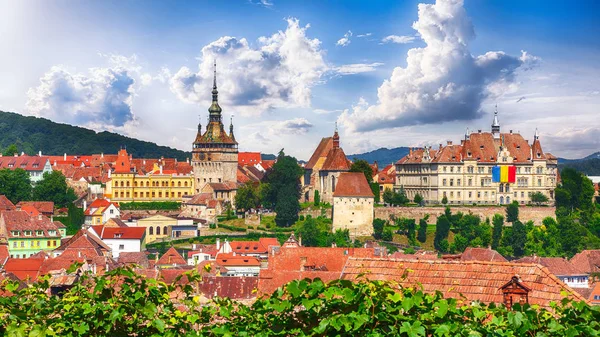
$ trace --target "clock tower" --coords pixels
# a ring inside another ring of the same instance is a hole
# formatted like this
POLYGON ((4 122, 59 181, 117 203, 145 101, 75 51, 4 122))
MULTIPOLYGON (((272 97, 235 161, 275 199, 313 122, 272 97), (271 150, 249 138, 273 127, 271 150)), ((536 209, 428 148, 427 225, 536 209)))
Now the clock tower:
POLYGON ((238 145, 233 133, 233 125, 231 121, 229 134, 225 131, 221 114, 222 110, 218 103, 218 94, 216 76, 216 62, 214 68, 214 78, 212 94, 212 103, 208 110, 209 114, 208 124, 203 134, 202 127, 199 122, 197 135, 193 143, 192 160, 192 164, 194 172, 194 181, 195 193, 199 193, 207 183, 212 183, 237 182, 238 145))

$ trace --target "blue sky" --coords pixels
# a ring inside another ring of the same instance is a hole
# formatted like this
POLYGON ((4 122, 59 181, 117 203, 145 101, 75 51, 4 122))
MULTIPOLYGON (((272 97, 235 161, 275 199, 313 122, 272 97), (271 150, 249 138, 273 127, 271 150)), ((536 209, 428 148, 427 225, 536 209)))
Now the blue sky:
POLYGON ((498 107, 502 129, 519 131, 529 140, 538 127, 545 150, 564 157, 579 157, 599 150, 600 53, 600 3, 593 1, 466 1, 448 0, 428 1, 221 1, 173 2, 155 1, 0 1, 0 43, 4 51, 0 56, 0 109, 124 134, 189 151, 199 117, 204 125, 209 107, 212 59, 218 60, 220 98, 226 124, 234 113, 235 132, 242 150, 276 153, 280 149, 306 160, 322 136, 330 136, 337 120, 346 154, 384 147, 432 145, 462 138, 466 128, 488 130, 495 103, 498 107))

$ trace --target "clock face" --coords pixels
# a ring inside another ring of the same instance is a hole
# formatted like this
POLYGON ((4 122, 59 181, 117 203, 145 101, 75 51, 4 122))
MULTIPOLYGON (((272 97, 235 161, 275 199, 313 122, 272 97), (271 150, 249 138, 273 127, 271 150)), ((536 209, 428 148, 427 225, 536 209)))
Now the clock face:
POLYGON ((199 154, 199 158, 200 160, 204 160, 205 159, 205 155, 206 154, 203 153, 199 154))

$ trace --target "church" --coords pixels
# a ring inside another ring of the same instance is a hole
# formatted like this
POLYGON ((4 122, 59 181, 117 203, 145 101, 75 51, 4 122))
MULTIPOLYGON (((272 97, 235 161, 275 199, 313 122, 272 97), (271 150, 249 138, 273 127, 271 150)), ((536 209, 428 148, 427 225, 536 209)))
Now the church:
POLYGON ((208 124, 203 132, 201 123, 198 124, 198 129, 196 137, 193 143, 192 158, 192 163, 194 179, 194 190, 195 194, 202 193, 212 193, 216 194, 216 198, 233 203, 237 187, 238 149, 238 143, 235 138, 233 130, 233 124, 231 120, 228 134, 226 131, 222 119, 222 110, 218 102, 218 96, 216 72, 216 64, 215 62, 212 96, 212 103, 208 110, 209 114, 208 124))

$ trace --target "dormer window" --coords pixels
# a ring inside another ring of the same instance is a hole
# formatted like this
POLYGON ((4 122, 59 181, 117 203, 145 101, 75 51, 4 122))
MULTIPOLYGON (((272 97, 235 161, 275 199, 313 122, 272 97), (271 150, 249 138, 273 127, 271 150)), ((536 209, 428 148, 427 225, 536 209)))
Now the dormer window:
POLYGON ((520 145, 517 145, 516 148, 519 149, 521 148, 520 145))
POLYGON ((24 235, 27 236, 31 236, 32 235, 32 231, 26 230, 25 232, 24 230, 24 235))
POLYGON ((36 236, 42 236, 43 235, 43 231, 39 230, 36 230, 36 236))
POLYGON ((537 154, 537 158, 540 158, 541 157, 541 153, 539 151, 537 154))
POLYGON ((56 235, 56 231, 54 230, 49 230, 48 233, 50 236, 54 236, 56 235))
POLYGON ((467 156, 470 157, 472 156, 472 154, 469 150, 469 152, 467 152, 467 156))
POLYGON ((11 234, 14 236, 20 236, 20 232, 18 231, 11 231, 11 234))
POLYGON ((480 149, 484 149, 484 145, 482 145, 481 144, 480 149))
POLYGON ((115 233, 114 236, 114 238, 121 238, 122 237, 122 233, 115 233))

